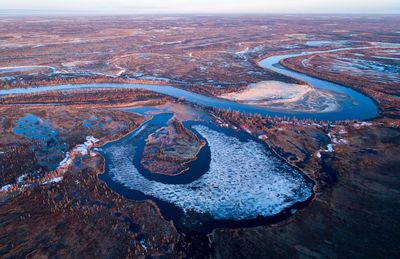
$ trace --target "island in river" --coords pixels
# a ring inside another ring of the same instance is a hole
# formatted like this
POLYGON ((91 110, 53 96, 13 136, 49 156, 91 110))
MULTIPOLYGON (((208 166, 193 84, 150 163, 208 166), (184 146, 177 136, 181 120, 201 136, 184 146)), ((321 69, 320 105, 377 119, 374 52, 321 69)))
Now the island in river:
POLYGON ((394 16, 261 16, 257 16, 79 17, 8 17, 0 21, 0 87, 5 95, 0 97, 0 228, 1 232, 0 257, 104 257, 113 258, 168 257, 172 258, 293 257, 354 257, 399 258, 399 148, 398 49, 399 37, 398 30, 399 18, 394 16), (151 153, 149 160, 184 154, 180 151, 193 140, 195 148, 186 151, 194 155, 200 139, 206 142, 192 161, 182 160, 177 171, 170 174, 153 173, 141 163, 147 138, 152 149, 162 151, 160 156, 151 153), (188 141, 190 133, 185 133, 181 144, 174 129, 166 132, 172 117, 199 138, 188 141), (282 81, 274 94, 264 82, 282 81), (257 97, 247 91, 255 86, 264 92, 257 97), (230 93, 241 103, 218 97, 230 93), (173 146, 174 151, 164 149, 164 139, 173 146), (156 113, 136 114, 146 109, 157 109, 156 113), (135 111, 122 110, 127 107, 141 107, 135 111), (302 73, 285 69, 280 63, 302 73), (133 87, 149 89, 108 89, 133 87), (281 90, 292 87, 289 94, 281 90))
POLYGON ((172 118, 166 127, 161 128, 147 137, 146 142, 142 156, 141 162, 145 169, 146 169, 153 173, 159 174, 176 175, 188 170, 187 163, 196 159, 199 152, 204 147, 206 143, 191 131, 185 128, 181 122, 176 119, 172 118))

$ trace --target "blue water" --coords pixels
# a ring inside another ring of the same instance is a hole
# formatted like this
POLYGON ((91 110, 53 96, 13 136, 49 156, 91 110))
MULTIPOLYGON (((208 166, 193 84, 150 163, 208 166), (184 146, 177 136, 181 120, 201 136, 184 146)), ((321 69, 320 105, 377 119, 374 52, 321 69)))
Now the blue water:
POLYGON ((33 141, 33 145, 32 150, 35 154, 37 159, 40 166, 45 168, 48 170, 52 170, 56 169, 59 163, 65 155, 66 147, 65 143, 62 143, 59 138, 59 131, 52 126, 51 123, 44 121, 39 117, 35 115, 31 114, 26 114, 18 120, 14 129, 13 130, 15 134, 23 136, 33 141))
MULTIPOLYGON (((208 146, 203 147, 199 154, 197 159, 187 164, 188 168, 196 168, 196 170, 183 172, 182 174, 172 176, 161 174, 156 174, 145 169, 141 163, 141 158, 145 145, 145 141, 150 134, 163 127, 167 126, 167 122, 173 117, 173 114, 167 113, 162 113, 155 116, 150 120, 141 125, 141 127, 121 139, 114 142, 111 142, 105 145, 101 148, 100 152, 107 162, 107 164, 112 163, 108 158, 109 154, 109 147, 120 146, 132 146, 131 153, 126 155, 130 157, 135 166, 142 175, 148 179, 169 184, 182 184, 189 183, 199 178, 203 174, 208 171, 210 162, 210 150, 208 146)), ((184 127, 190 127, 194 122, 188 122, 184 123, 184 127)), ((200 139, 202 137, 195 132, 200 139)))
MULTIPOLYGON (((304 52, 300 54, 296 54, 282 55, 270 57, 260 61, 260 66, 281 74, 303 81, 316 88, 341 94, 351 97, 352 98, 341 103, 341 109, 338 111, 326 113, 327 116, 323 116, 325 114, 320 114, 327 119, 332 121, 348 119, 370 119, 378 116, 378 108, 373 99, 351 88, 328 81, 303 74, 286 68, 279 64, 280 60, 299 56, 303 56, 315 53, 322 53, 317 51, 315 52, 304 52)), ((333 50, 325 52, 333 52, 333 50)))
POLYGON ((273 109, 262 107, 257 107, 212 97, 210 97, 184 90, 170 86, 139 84, 126 84, 108 83, 90 84, 68 85, 46 86, 30 88, 19 88, 0 90, 0 95, 14 94, 33 93, 54 90, 68 90, 94 88, 141 88, 178 98, 183 98, 190 102, 205 106, 242 112, 252 114, 258 113, 264 116, 295 117, 301 119, 311 119, 332 121, 357 119, 360 120, 375 118, 378 114, 378 107, 371 98, 352 89, 335 83, 305 75, 285 68, 279 65, 279 61, 286 58, 304 55, 314 53, 331 52, 336 50, 327 51, 312 52, 296 54, 275 56, 262 60, 259 64, 264 68, 269 69, 281 74, 304 81, 316 88, 345 95, 349 97, 342 101, 340 101, 341 109, 335 111, 320 113, 313 113, 289 111, 278 111, 273 109))
MULTIPOLYGON (((93 129, 94 128, 104 128, 104 125, 102 121, 96 115, 92 115, 90 118, 83 121, 82 125, 85 127, 93 129)), ((106 122, 110 122, 112 121, 112 117, 111 119, 110 117, 105 120, 106 122)))
MULTIPOLYGON (((100 179, 106 183, 112 190, 122 195, 126 198, 136 200, 145 200, 150 199, 156 203, 165 219, 174 221, 175 225, 179 231, 188 232, 202 232, 209 233, 213 228, 226 227, 247 227, 268 224, 277 222, 291 215, 291 209, 300 209, 307 205, 313 196, 303 202, 299 202, 284 210, 278 215, 270 217, 259 217, 255 219, 241 220, 237 221, 233 220, 216 220, 206 215, 195 213, 185 216, 182 209, 173 204, 143 193, 134 189, 127 187, 122 183, 113 179, 113 173, 109 170, 114 167, 113 162, 121 163, 120 159, 110 158, 116 150, 123 150, 125 157, 133 164, 140 174, 149 180, 160 182, 167 184, 188 184, 202 177, 209 169, 211 158, 211 154, 208 142, 199 153, 197 159, 191 162, 186 166, 190 169, 179 175, 172 176, 152 173, 145 169, 140 162, 144 147, 146 138, 160 128, 166 126, 168 121, 172 118, 173 114, 167 113, 162 113, 153 116, 150 120, 144 123, 140 127, 124 137, 118 140, 108 143, 101 147, 99 151, 105 160, 105 173, 99 175, 100 179)), ((200 139, 205 139, 191 127, 195 125, 204 125, 212 129, 237 138, 242 141, 252 140, 265 145, 263 142, 244 132, 223 128, 211 123, 192 121, 186 121, 184 124, 185 127, 192 130, 200 139)), ((310 181, 304 174, 304 178, 308 181, 310 181)), ((286 163, 282 159, 281 163, 286 163)))
MULTIPOLYGON (((173 220, 179 229, 186 231, 208 231, 216 227, 234 227, 253 226, 275 222, 291 215, 290 210, 293 208, 297 209, 306 205, 312 197, 308 200, 294 205, 275 217, 269 218, 259 218, 252 220, 237 221, 227 220, 211 220, 207 217, 196 215, 188 222, 182 220, 182 210, 171 204, 128 188, 122 184, 112 180, 109 170, 110 165, 109 152, 111 147, 129 147, 126 155, 136 167, 141 175, 150 180, 170 184, 184 184, 189 183, 199 178, 209 170, 211 156, 208 144, 200 152, 197 159, 188 164, 189 170, 177 176, 154 174, 148 171, 141 165, 140 161, 147 136, 166 124, 173 114, 157 114, 138 129, 119 140, 107 144, 102 147, 100 153, 105 157, 105 173, 99 176, 109 187, 127 198, 138 200, 150 199, 156 202, 165 218, 173 220)), ((205 106, 238 111, 252 114, 257 113, 262 115, 291 117, 295 116, 300 119, 312 119, 333 121, 351 119, 369 119, 378 116, 378 109, 372 99, 358 92, 346 87, 289 70, 279 65, 281 59, 297 55, 284 55, 271 57, 261 61, 260 65, 265 68, 304 81, 317 88, 346 95, 351 97, 341 103, 341 110, 332 112, 320 113, 303 113, 278 111, 262 107, 257 107, 202 95, 170 86, 138 84, 90 84, 47 86, 33 88, 0 90, 0 95, 30 93, 58 90, 69 90, 91 88, 141 88, 179 98, 183 97, 190 102, 205 106)), ((29 138, 36 137, 46 139, 46 135, 50 137, 53 131, 50 126, 42 125, 43 129, 36 130, 34 125, 41 125, 39 118, 29 116, 21 121, 23 127, 17 125, 15 130, 17 134, 21 134, 29 138)), ((250 138, 246 133, 220 128, 207 122, 207 126, 231 136, 244 140, 250 138)), ((92 117, 85 121, 85 127, 100 127, 98 118, 92 117)), ((153 110, 153 108, 131 109, 132 112, 145 113, 153 110)), ((188 128, 200 122, 185 122, 184 126, 188 128)), ((194 130, 198 137, 202 137, 194 130)), ((303 55, 306 53, 296 54, 303 55)))

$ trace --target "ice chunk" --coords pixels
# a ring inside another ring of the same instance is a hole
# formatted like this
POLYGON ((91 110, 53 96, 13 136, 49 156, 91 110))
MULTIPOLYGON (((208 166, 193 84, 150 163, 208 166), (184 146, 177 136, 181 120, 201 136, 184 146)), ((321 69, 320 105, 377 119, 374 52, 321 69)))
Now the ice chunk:
POLYGON ((108 156, 109 172, 114 180, 133 190, 137 190, 162 200, 172 203, 186 211, 195 211, 201 213, 208 213, 216 219, 230 219, 234 220, 253 219, 259 215, 264 216, 272 216, 300 201, 304 201, 312 195, 312 184, 305 179, 301 172, 293 168, 275 156, 262 144, 252 140, 242 141, 235 137, 230 136, 202 125, 197 125, 193 128, 200 133, 207 141, 210 147, 211 155, 210 169, 198 179, 188 184, 165 184, 160 182, 148 180, 138 172, 129 155, 130 150, 132 147, 121 142, 108 147, 103 147, 108 156))

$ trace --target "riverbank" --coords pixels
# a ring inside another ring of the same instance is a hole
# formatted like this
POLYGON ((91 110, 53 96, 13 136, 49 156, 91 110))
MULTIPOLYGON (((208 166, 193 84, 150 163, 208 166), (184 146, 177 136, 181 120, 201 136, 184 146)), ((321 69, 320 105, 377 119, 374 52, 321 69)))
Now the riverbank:
POLYGON ((385 71, 374 71, 372 65, 378 66, 381 63, 375 63, 377 62, 372 53, 385 50, 391 50, 389 47, 385 48, 375 48, 371 47, 366 49, 351 49, 335 53, 330 53, 312 54, 302 57, 293 57, 280 61, 283 65, 295 71, 309 74, 318 78, 341 84, 345 84, 354 89, 372 97, 377 104, 383 117, 394 118, 399 118, 400 112, 397 110, 399 106, 397 84, 393 82, 393 78, 385 78, 385 71), (358 64, 358 73, 352 72, 350 68, 344 70, 338 71, 333 68, 344 64, 339 58, 347 58, 352 57, 356 61, 365 63, 358 64), (309 61, 305 67, 303 64, 302 59, 307 58, 309 61), (361 82, 359 73, 365 74, 365 78, 361 82), (318 67, 315 65, 318 59, 318 67), (358 54, 363 56, 354 56, 358 54), (362 64, 362 70, 359 68, 362 64), (378 75, 373 73, 382 73, 378 75))

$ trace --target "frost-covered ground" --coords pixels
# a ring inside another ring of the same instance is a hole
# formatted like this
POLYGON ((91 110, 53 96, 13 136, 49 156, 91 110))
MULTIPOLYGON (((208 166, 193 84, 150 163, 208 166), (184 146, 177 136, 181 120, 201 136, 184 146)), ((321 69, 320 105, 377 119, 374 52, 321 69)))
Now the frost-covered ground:
POLYGON ((312 41, 308 41, 304 44, 307 46, 312 47, 317 47, 334 46, 345 46, 350 44, 350 42, 345 40, 330 41, 326 40, 314 40, 312 41))
MULTIPOLYGON (((88 155, 93 156, 97 154, 90 151, 95 143, 96 143, 100 140, 92 136, 87 136, 86 140, 83 144, 79 144, 74 147, 70 152, 66 152, 65 157, 59 164, 56 169, 52 171, 47 173, 42 177, 35 177, 35 181, 33 182, 30 180, 26 181, 28 174, 24 174, 18 177, 16 183, 6 185, 0 188, 0 192, 19 191, 31 187, 34 183, 42 185, 46 185, 50 183, 60 183, 63 179, 63 175, 66 173, 76 157, 80 157, 88 155)), ((35 174, 34 171, 31 175, 35 174)))
POLYGON ((288 102, 300 100, 305 94, 312 90, 311 86, 305 85, 295 84, 291 84, 278 81, 263 81, 255 84, 250 84, 248 88, 243 91, 239 92, 229 93, 221 95, 221 97, 238 101, 253 102, 269 100, 274 101, 288 102))
POLYGON ((131 189, 140 191, 147 195, 172 203, 186 211, 195 211, 201 213, 208 213, 216 219, 230 219, 234 220, 253 219, 259 215, 266 216, 271 216, 276 214, 296 203, 308 199, 312 194, 312 184, 306 181, 302 174, 277 158, 261 144, 251 140, 243 142, 236 138, 201 125, 193 126, 208 142, 211 152, 210 170, 198 179, 188 184, 166 184, 146 179, 137 170, 132 162, 130 153, 134 147, 116 143, 104 149, 110 161, 108 161, 110 173, 114 181, 118 182, 131 189))
POLYGON ((45 70, 49 72, 50 73, 55 71, 56 70, 54 67, 48 66, 12 66, 10 67, 0 67, 0 74, 5 73, 25 72, 30 71, 35 72, 35 70, 45 70))
POLYGON ((250 84, 248 88, 240 92, 229 93, 219 96, 223 98, 257 106, 269 107, 284 110, 291 110, 307 112, 323 112, 334 111, 340 108, 334 95, 328 92, 322 91, 307 85, 291 84, 278 81, 263 81, 255 84, 250 84))
POLYGON ((400 60, 395 58, 387 57, 371 57, 377 60, 371 60, 365 59, 361 56, 355 56, 355 58, 345 57, 340 57, 335 60, 332 69, 336 71, 349 71, 354 74, 358 74, 367 77, 374 78, 378 81, 382 81, 383 82, 387 81, 392 82, 398 82, 400 79, 400 68, 398 64, 386 64, 380 61, 387 59, 395 61, 400 60))
POLYGON ((256 47, 251 49, 248 47, 247 46, 244 50, 234 53, 241 58, 246 60, 248 59, 248 55, 251 54, 259 52, 263 50, 264 48, 264 46, 258 46, 256 47))

